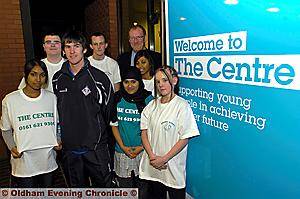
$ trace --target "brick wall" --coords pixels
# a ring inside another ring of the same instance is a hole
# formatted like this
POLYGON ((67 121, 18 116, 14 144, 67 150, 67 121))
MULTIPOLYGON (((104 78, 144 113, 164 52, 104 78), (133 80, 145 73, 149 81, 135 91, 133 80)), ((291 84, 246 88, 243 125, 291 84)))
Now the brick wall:
MULTIPOLYGON (((8 93, 16 89, 20 81, 22 74, 22 69, 24 64, 25 58, 24 42, 23 37, 21 16, 19 0, 1 0, 0 3, 0 100, 2 101, 3 97, 8 93)), ((0 159, 6 157, 6 153, 4 143, 0 138, 0 159)))
POLYGON ((109 12, 109 23, 110 39, 111 43, 110 44, 111 48, 111 52, 112 56, 116 58, 118 55, 118 26, 117 11, 117 7, 116 0, 109 0, 109 6, 108 4, 109 12))
POLYGON ((85 13, 86 31, 88 35, 94 32, 98 31, 103 32, 106 36, 109 43, 109 46, 107 50, 107 54, 113 58, 116 58, 118 55, 118 43, 117 20, 117 9, 116 0, 95 0, 85 8, 85 13))
POLYGON ((18 85, 22 75, 22 71, 25 59, 25 55, 23 35, 22 28, 21 14, 20 9, 19 0, 1 0, 0 3, 0 85, 1 91, 0 96, 1 100, 8 93, 16 89, 18 85))

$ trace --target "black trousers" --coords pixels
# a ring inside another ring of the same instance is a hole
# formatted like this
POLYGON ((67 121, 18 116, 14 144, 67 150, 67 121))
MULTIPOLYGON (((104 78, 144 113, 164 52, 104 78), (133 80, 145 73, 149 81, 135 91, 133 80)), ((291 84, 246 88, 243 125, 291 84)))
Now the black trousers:
MULTIPOLYGON (((132 172, 131 176, 132 177, 124 178, 117 176, 117 181, 119 185, 120 188, 138 188, 138 198, 141 199, 148 199, 147 195, 148 193, 148 184, 146 180, 140 179, 137 175, 136 177, 133 171, 132 172)), ((151 199, 150 197, 149 199, 151 199)))
POLYGON ((177 189, 166 186, 163 184, 159 182, 153 181, 148 181, 147 179, 148 185, 148 192, 147 197, 148 199, 152 198, 159 199, 167 199, 167 193, 169 194, 169 198, 172 199, 185 199, 186 191, 186 189, 185 188, 181 189, 177 189))
POLYGON ((52 172, 51 172, 34 176, 30 177, 19 177, 11 176, 11 187, 14 188, 49 188, 53 186, 53 175, 54 171, 52 172))
POLYGON ((109 156, 110 160, 110 164, 112 171, 114 168, 114 161, 115 147, 116 141, 111 128, 109 128, 107 129, 108 135, 108 147, 110 158, 109 156))
POLYGON ((89 179, 91 180, 92 187, 104 188, 109 186, 110 177, 109 154, 107 147, 107 145, 98 150, 92 151, 88 151, 83 154, 75 154, 71 151, 63 151, 62 156, 62 163, 65 176, 69 187, 75 187, 82 188, 90 186, 89 179))

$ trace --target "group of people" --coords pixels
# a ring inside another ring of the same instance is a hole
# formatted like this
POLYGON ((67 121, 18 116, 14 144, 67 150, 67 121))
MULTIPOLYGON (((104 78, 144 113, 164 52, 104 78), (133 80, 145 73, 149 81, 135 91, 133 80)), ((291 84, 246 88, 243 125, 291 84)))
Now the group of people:
POLYGON ((94 51, 90 57, 85 57, 88 47, 86 39, 80 32, 72 31, 64 34, 62 39, 56 34, 45 35, 43 45, 47 58, 40 60, 34 59, 27 62, 24 67, 24 76, 17 90, 7 95, 2 102, 2 114, 0 126, 4 140, 11 153, 12 176, 16 187, 53 187, 53 173, 58 167, 56 160, 56 151, 62 151, 61 163, 68 187, 96 187, 100 188, 117 186, 127 188, 136 186, 139 190, 139 198, 166 198, 167 191, 170 198, 185 198, 185 176, 187 149, 188 140, 199 133, 192 111, 188 103, 178 95, 179 85, 179 78, 175 69, 168 66, 162 66, 160 54, 145 48, 145 41, 146 31, 141 25, 130 27, 129 34, 129 42, 132 48, 131 52, 121 54, 116 61, 105 55, 105 50, 108 46, 105 35, 99 32, 93 33, 90 37, 89 47, 94 51), (116 174, 116 180, 112 181, 113 170, 116 174), (112 138, 117 142, 113 145, 112 138))

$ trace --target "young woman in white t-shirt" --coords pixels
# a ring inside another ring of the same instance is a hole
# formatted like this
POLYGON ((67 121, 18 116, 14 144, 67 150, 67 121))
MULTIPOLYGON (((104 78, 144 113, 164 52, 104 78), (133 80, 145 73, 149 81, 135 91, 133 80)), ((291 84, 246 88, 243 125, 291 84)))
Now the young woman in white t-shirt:
POLYGON ((139 169, 140 178, 148 181, 149 187, 149 198, 166 198, 168 192, 170 198, 185 198, 186 164, 187 150, 188 140, 193 137, 199 135, 199 133, 196 122, 194 118, 192 110, 187 101, 178 96, 179 84, 179 78, 175 69, 169 66, 165 66, 157 70, 155 74, 155 96, 160 96, 149 103, 144 109, 141 116, 141 127, 142 133, 141 135, 142 141, 145 151, 142 156, 139 169))
POLYGON ((134 59, 134 65, 139 69, 142 76, 143 82, 145 86, 145 89, 152 92, 153 96, 154 94, 154 67, 152 59, 148 51, 149 50, 141 50, 137 52, 134 59))
POLYGON ((48 74, 46 66, 42 61, 34 59, 27 62, 24 67, 24 77, 26 84, 25 88, 13 92, 6 95, 2 102, 2 114, 0 126, 4 140, 11 153, 12 178, 13 183, 11 187, 26 188, 40 187, 43 188, 52 186, 52 172, 57 169, 56 158, 56 153, 53 148, 59 150, 61 147, 60 142, 57 137, 57 122, 56 99, 54 94, 42 88, 48 80, 48 74))

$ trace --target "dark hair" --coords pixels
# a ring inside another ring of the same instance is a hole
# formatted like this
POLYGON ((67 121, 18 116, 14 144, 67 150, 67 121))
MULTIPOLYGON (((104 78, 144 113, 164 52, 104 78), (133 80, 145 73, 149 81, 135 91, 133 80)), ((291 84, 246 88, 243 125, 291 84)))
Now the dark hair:
POLYGON ((65 33, 62 38, 62 47, 64 50, 65 44, 72 43, 80 43, 82 45, 83 49, 87 49, 87 43, 86 38, 81 32, 75 31, 72 31, 65 33))
POLYGON ((48 79, 48 71, 46 66, 45 63, 37 59, 32 59, 28 61, 27 61, 24 66, 24 78, 26 83, 27 83, 28 77, 30 73, 35 66, 40 66, 44 73, 45 73, 46 77, 45 85, 46 83, 47 85, 48 79))
MULTIPOLYGON (((155 71, 155 74, 159 72, 160 71, 167 77, 169 84, 170 82, 171 88, 172 90, 170 91, 174 91, 174 93, 178 95, 179 93, 179 78, 178 73, 174 68, 170 66, 164 65, 165 66, 161 66, 163 67, 158 69, 155 71), (172 79, 173 77, 177 77, 178 80, 177 81, 176 85, 173 85, 171 81, 171 77, 172 79)), ((156 80, 155 79, 155 84, 154 91, 155 95, 154 96, 156 97, 158 93, 156 84, 156 80)))
POLYGON ((144 27, 143 26, 138 24, 139 25, 134 25, 130 27, 129 32, 132 30, 135 30, 139 28, 143 31, 143 35, 145 36, 146 35, 146 31, 144 27))
POLYGON ((44 44, 45 37, 48 36, 58 36, 61 40, 61 35, 59 33, 53 32, 46 32, 48 33, 44 34, 43 41, 44 44))
POLYGON ((92 42, 92 37, 95 36, 95 37, 102 36, 104 39, 105 43, 107 43, 106 36, 105 37, 104 33, 100 32, 95 32, 91 34, 89 39, 91 44, 92 42))
POLYGON ((153 77, 154 75, 154 65, 153 60, 151 56, 148 51, 149 50, 141 50, 137 52, 134 58, 134 65, 136 68, 136 62, 137 62, 139 58, 144 57, 149 61, 150 69, 150 76, 153 77))

